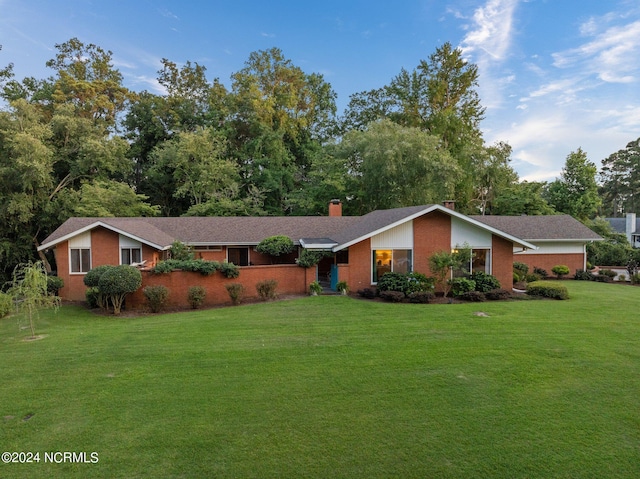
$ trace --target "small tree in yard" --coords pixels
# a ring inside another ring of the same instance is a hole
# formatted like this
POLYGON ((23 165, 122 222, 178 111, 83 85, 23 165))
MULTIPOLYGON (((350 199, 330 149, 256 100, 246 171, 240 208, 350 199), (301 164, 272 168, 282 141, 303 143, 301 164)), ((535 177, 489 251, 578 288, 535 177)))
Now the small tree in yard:
POLYGON ((570 270, 568 266, 564 265, 557 265, 552 268, 552 272, 556 275, 558 279, 562 279, 562 277, 568 274, 569 274, 570 270))
POLYGON ((443 251, 437 252, 429 257, 429 264, 431 272, 434 274, 437 284, 442 288, 445 297, 448 295, 451 285, 449 281, 453 270, 460 269, 464 264, 469 264, 471 257, 471 249, 467 247, 463 247, 452 252, 443 251))
POLYGON ((56 311, 60 304, 60 298, 54 295, 49 294, 47 287, 48 283, 46 270, 42 261, 19 265, 14 269, 12 282, 8 292, 12 298, 18 312, 26 315, 31 333, 31 337, 35 339, 35 321, 41 309, 54 308, 56 311))
POLYGON ((101 275, 98 284, 99 291, 108 298, 114 308, 114 314, 119 316, 121 308, 127 294, 134 292, 141 286, 142 278, 140 271, 136 268, 128 265, 120 265, 107 270, 101 275))

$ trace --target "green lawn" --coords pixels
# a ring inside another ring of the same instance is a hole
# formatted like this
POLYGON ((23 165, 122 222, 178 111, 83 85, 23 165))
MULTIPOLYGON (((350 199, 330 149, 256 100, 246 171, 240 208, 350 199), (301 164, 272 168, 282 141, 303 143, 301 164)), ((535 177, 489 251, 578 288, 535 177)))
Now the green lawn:
POLYGON ((78 307, 63 307, 56 316, 48 313, 39 319, 37 332, 47 336, 39 341, 23 341, 29 332, 18 330, 15 318, 0 319, 0 451, 40 452, 40 463, 0 465, 0 478, 158 478, 169 477, 202 478, 394 477, 401 478, 638 478, 640 467, 640 288, 595 283, 566 281, 571 297, 570 301, 525 301, 447 305, 386 304, 337 296, 309 298, 201 311, 133 318, 98 317, 78 307), (98 453, 98 464, 44 462, 44 452, 66 452, 98 453), (490 317, 474 316, 480 310, 490 317))

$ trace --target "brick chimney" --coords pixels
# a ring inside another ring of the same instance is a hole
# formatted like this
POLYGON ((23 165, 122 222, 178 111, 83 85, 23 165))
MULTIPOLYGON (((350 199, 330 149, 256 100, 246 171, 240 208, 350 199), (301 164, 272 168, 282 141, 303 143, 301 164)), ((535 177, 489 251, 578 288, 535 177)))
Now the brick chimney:
POLYGON ((455 210, 455 201, 453 200, 447 200, 443 201, 443 206, 446 208, 453 210, 455 210))
POLYGON ((342 216, 342 204, 340 200, 338 199, 332 199, 329 204, 329 208, 328 213, 330 217, 337 216, 342 216))

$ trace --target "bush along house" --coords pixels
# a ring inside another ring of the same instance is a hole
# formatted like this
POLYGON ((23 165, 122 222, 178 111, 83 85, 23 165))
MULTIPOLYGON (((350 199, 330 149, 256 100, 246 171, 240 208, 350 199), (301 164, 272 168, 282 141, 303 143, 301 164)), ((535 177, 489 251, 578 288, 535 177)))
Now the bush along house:
MULTIPOLYGON (((84 275, 95 266, 131 264, 141 268, 144 285, 165 285, 170 291, 169 305, 180 307, 187 306, 187 289, 195 284, 207 290, 205 305, 223 304, 230 300, 224 286, 230 282, 242 284, 248 296, 255 295, 256 285, 263 280, 276 280, 279 294, 305 294, 311 282, 318 280, 334 290, 338 281, 346 282, 351 290, 374 287, 385 272, 419 272, 430 276, 429 257, 436 252, 451 251, 464 245, 473 249, 469 271, 481 271, 494 275, 506 289, 512 286, 514 260, 549 269, 554 265, 566 263, 573 271, 586 268, 586 243, 602 239, 570 216, 533 216, 511 217, 467 216, 455 211, 451 203, 415 206, 377 211, 361 216, 343 216, 341 202, 334 200, 329 204, 329 216, 297 217, 202 217, 70 218, 42 242, 39 251, 53 250, 57 266, 57 273, 65 282, 59 293, 62 299, 80 301, 85 299, 84 275), (218 273, 208 276, 182 270, 160 275, 151 270, 168 256, 171 246, 176 240, 191 247, 197 259, 234 263, 241 271, 237 278, 226 278, 218 273), (258 251, 257 244, 274 236, 287 236, 295 246, 293 253, 275 258, 258 251), (310 251, 322 252, 320 261, 307 268, 298 266, 297 261, 310 251)), ((134 308, 145 304, 140 289, 127 300, 127 306, 134 308)))

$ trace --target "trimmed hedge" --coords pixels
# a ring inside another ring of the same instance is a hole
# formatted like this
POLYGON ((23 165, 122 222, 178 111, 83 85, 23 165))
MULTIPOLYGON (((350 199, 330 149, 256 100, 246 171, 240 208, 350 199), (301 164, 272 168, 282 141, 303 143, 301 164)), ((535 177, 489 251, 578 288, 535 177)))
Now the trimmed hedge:
POLYGON ((240 273, 238 266, 232 263, 203 260, 178 260, 171 259, 158 262, 156 266, 150 270, 152 273, 159 274, 169 273, 176 270, 197 272, 205 276, 213 275, 218 270, 227 278, 237 278, 240 273))
POLYGON ((563 300, 568 299, 568 291, 566 287, 558 283, 546 281, 536 281, 528 285, 526 291, 527 295, 563 300))

